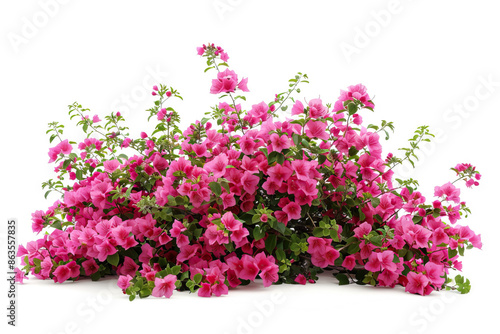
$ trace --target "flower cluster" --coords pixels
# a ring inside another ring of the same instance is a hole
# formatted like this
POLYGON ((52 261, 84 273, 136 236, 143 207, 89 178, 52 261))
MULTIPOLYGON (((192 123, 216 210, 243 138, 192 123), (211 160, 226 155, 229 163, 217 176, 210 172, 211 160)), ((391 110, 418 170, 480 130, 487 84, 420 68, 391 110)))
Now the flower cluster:
POLYGON ((16 279, 22 282, 26 274, 60 283, 85 277, 97 280, 106 275, 119 274, 118 285, 129 298, 153 296, 170 298, 174 290, 189 290, 203 297, 226 295, 230 289, 257 280, 267 287, 274 283, 315 283, 320 272, 331 271, 340 283, 393 287, 400 284, 407 292, 425 295, 444 288, 468 292, 471 284, 461 276, 451 279, 449 272, 463 268, 459 259, 465 248, 481 248, 481 238, 467 227, 456 223, 470 212, 454 183, 464 179, 467 186, 477 185, 481 175, 470 164, 460 164, 453 168, 459 178, 436 188, 432 204, 417 190, 417 181, 394 179, 393 167, 413 158, 419 143, 433 137, 426 126, 418 127, 403 157, 383 156, 379 133, 393 130, 392 122, 363 126, 362 111, 373 111, 374 104, 363 85, 349 86, 332 105, 316 97, 304 103, 292 96, 300 91, 299 84, 308 82, 307 74, 299 73, 289 81, 289 90, 275 95, 272 101, 253 104, 247 112, 241 102, 247 99, 241 93, 248 92, 248 77, 239 81, 236 73, 228 68, 228 54, 220 47, 209 44, 198 48, 198 54, 206 58, 207 70, 218 71, 209 92, 229 100, 212 107, 205 118, 192 124, 183 131, 179 128, 179 114, 166 104, 171 97, 182 98, 174 88, 161 85, 153 87, 154 107, 147 112, 157 123, 151 135, 143 131, 137 139, 130 138, 120 113, 114 113, 104 118, 83 116, 89 110, 76 103, 70 105, 69 116, 77 119, 87 138, 79 143, 62 139, 64 126, 56 122, 49 124, 50 141, 59 139, 59 144, 49 150, 50 161, 56 164, 57 179, 44 182, 43 187, 63 195, 47 210, 33 213, 33 232, 53 228, 39 239, 19 248, 18 254, 22 259, 22 270, 16 269, 16 279), (284 119, 279 114, 291 105, 291 113, 284 119))

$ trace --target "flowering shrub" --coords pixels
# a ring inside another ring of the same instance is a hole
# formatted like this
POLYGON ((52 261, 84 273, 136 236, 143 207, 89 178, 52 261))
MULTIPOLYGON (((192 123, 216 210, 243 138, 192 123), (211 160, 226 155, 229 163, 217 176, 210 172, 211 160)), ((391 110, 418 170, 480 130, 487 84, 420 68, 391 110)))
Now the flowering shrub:
POLYGON ((179 128, 179 114, 167 104, 171 98, 182 98, 174 88, 161 85, 153 87, 154 106, 147 112, 157 123, 153 132, 133 139, 128 136, 123 116, 117 111, 101 119, 97 116, 88 117, 89 110, 76 103, 69 106, 69 114, 87 136, 80 144, 63 138, 64 126, 57 122, 49 123, 50 142, 59 141, 49 152, 50 163, 54 163, 58 179, 45 182, 46 196, 54 190, 63 196, 46 210, 33 213, 33 232, 52 228, 39 239, 19 248, 18 254, 22 259, 22 269, 17 269, 17 280, 22 282, 27 274, 61 283, 86 277, 97 280, 106 275, 117 274, 119 287, 133 300, 137 296, 171 297, 174 290, 188 290, 204 297, 225 295, 229 289, 260 279, 265 287, 275 283, 315 283, 320 272, 331 270, 341 285, 352 283, 391 287, 402 284, 407 292, 425 295, 440 289, 456 289, 462 293, 469 292, 470 282, 460 275, 453 280, 449 276, 450 270, 462 270, 459 258, 466 248, 481 248, 481 238, 466 226, 456 225, 457 221, 470 213, 455 183, 464 179, 468 187, 479 185, 480 174, 470 164, 458 164, 454 169, 456 180, 434 188, 435 200, 429 203, 417 189, 418 181, 394 179, 393 167, 406 161, 413 163, 420 143, 433 137, 426 126, 419 127, 400 157, 390 154, 383 158, 379 135, 394 129, 391 122, 382 121, 381 125, 362 126, 362 112, 373 112, 374 105, 363 85, 349 86, 332 106, 317 98, 304 103, 292 96, 300 92, 299 84, 308 82, 307 74, 299 73, 289 81, 289 90, 276 95, 273 101, 253 104, 247 112, 240 102, 246 102, 248 78, 241 78, 227 66, 228 54, 221 48, 211 44, 198 48, 198 54, 207 59, 207 70, 217 70, 209 92, 227 100, 212 107, 207 116, 183 131, 179 128), (277 112, 287 110, 290 103, 292 117, 281 121, 277 112))

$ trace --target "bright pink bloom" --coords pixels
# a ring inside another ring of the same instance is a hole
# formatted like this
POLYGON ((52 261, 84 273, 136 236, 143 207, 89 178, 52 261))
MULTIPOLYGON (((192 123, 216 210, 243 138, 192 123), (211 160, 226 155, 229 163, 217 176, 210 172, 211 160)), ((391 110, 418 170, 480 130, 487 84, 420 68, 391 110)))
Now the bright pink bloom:
POLYGON ((121 290, 126 290, 130 285, 130 281, 131 281, 133 277, 129 275, 124 276, 122 275, 120 276, 119 276, 117 284, 119 288, 123 289, 121 290))
POLYGON ((28 279, 30 278, 26 277, 25 273, 18 268, 17 267, 14 269, 15 275, 15 282, 22 284, 24 279, 28 279))
POLYGON ((289 179, 293 172, 290 168, 283 165, 277 164, 276 165, 268 169, 268 173, 270 178, 275 182, 281 183, 282 182, 289 179))
POLYGON ((280 152, 285 149, 287 149, 291 147, 292 143, 289 137, 286 135, 279 136, 277 133, 273 133, 270 137, 272 150, 275 151, 280 152))
POLYGON ((434 195, 438 197, 445 196, 447 201, 453 201, 456 203, 460 203, 460 189, 456 188, 451 182, 449 182, 440 187, 436 185, 434 195))
POLYGON ((444 276, 445 274, 443 265, 439 265, 435 263, 431 262, 429 262, 425 264, 426 277, 427 276, 432 284, 439 288, 444 284, 445 280, 445 278, 440 276, 444 276))
POLYGON ((222 154, 216 156, 215 158, 208 162, 204 165, 204 169, 209 172, 212 172, 215 178, 219 178, 223 177, 226 171, 226 167, 229 165, 228 158, 226 154, 222 153, 222 154))
POLYGON ((175 289, 175 283, 177 280, 177 276, 170 274, 163 278, 155 278, 155 286, 152 291, 151 295, 157 297, 163 297, 169 298, 172 296, 173 292, 175 289))
POLYGON ((209 283, 202 283, 199 285, 201 285, 197 292, 199 297, 211 297, 212 293, 211 288, 211 284, 209 283))
POLYGON ((136 273, 139 268, 139 267, 131 257, 125 256, 124 258, 124 262, 120 269, 120 273, 123 275, 129 275, 133 277, 136 273))
POLYGON ((292 108, 292 110, 291 114, 294 115, 298 115, 304 113, 304 107, 301 101, 299 100, 297 100, 292 108))
POLYGON ((254 194, 257 190, 257 186, 260 180, 259 176, 253 174, 249 172, 245 171, 242 178, 241 179, 241 183, 245 191, 250 194, 254 194))
POLYGON ((424 275, 420 273, 410 272, 409 272, 407 276, 408 282, 406 286, 405 287, 405 291, 411 293, 423 295, 425 294, 425 290, 429 283, 429 279, 424 275))
POLYGON ((290 202, 290 203, 286 205, 283 209, 283 210, 288 216, 288 220, 300 219, 301 217, 301 206, 294 202, 290 202))
MULTIPOLYGON (((85 275, 89 276, 95 273, 99 270, 99 267, 95 260, 96 259, 91 258, 83 262, 82 265, 84 269, 85 273, 85 275)), ((52 263, 50 263, 50 268, 52 267, 52 263)))
MULTIPOLYGON (((227 69, 224 71, 218 73, 217 78, 212 80, 212 86, 209 93, 216 94, 227 92, 234 92, 238 84, 238 78, 235 72, 231 70, 227 69)), ((246 82, 242 85, 246 88, 246 82)))
POLYGON ((356 265, 356 261, 354 255, 348 255, 348 256, 344 258, 342 265, 342 266, 348 270, 352 270, 355 266, 356 265))
POLYGON ((268 287, 269 286, 273 283, 278 281, 279 277, 278 274, 279 270, 279 266, 275 264, 273 264, 263 269, 259 275, 262 278, 264 287, 268 287))
POLYGON ((325 130, 326 130, 327 125, 325 122, 319 121, 314 121, 310 120, 306 125, 306 135, 310 138, 316 138, 326 140, 328 140, 330 136, 329 135, 325 130))
POLYGON ((104 168, 106 172, 111 173, 115 171, 115 170, 119 168, 120 164, 121 163, 117 160, 109 160, 103 162, 104 168))
POLYGON ((324 105, 323 107, 322 100, 320 99, 313 99, 308 102, 309 107, 309 116, 314 119, 316 119, 325 116, 328 111, 328 110, 324 105))
POLYGON ((238 86, 238 90, 239 89, 245 92, 249 92, 249 90, 247 86, 248 80, 248 78, 244 78, 239 82, 238 86))
POLYGON ((303 274, 299 274, 294 280, 296 282, 302 285, 305 285, 307 281, 305 276, 303 274))

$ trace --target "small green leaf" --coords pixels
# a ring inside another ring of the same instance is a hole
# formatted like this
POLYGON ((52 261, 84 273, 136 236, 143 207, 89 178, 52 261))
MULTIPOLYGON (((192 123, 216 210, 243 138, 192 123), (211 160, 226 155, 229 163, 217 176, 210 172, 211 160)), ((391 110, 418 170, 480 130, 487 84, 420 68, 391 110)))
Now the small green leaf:
POLYGON ((335 274, 335 278, 339 281, 339 285, 348 285, 349 283, 349 279, 347 275, 341 273, 336 275, 335 274))
POLYGON ((210 182, 209 185, 212 191, 216 196, 220 196, 222 193, 222 188, 220 183, 216 182, 210 182))
POLYGON ((198 274, 195 274, 193 278, 195 283, 198 284, 201 282, 202 278, 203 277, 201 273, 196 273, 198 274))
POLYGON ((118 252, 115 253, 111 255, 108 255, 108 256, 106 260, 109 263, 114 266, 117 266, 119 262, 119 256, 118 252))

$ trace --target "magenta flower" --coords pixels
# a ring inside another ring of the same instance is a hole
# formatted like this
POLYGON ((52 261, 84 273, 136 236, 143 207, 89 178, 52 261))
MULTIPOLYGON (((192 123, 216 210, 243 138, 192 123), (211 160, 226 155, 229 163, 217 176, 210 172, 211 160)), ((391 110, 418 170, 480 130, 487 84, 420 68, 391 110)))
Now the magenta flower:
POLYGON ((456 188, 451 182, 449 182, 440 187, 436 185, 434 195, 438 197, 445 196, 447 201, 453 201, 456 203, 460 203, 460 189, 456 188))
POLYGON ((283 209, 283 210, 288 216, 288 220, 300 219, 301 217, 301 206, 294 202, 290 202, 290 203, 286 205, 283 209))
POLYGON ((303 113, 304 113, 304 107, 301 101, 300 100, 296 100, 294 105, 293 105, 291 114, 294 115, 299 115, 303 113))
POLYGON ((282 150, 287 149, 291 147, 292 143, 289 137, 286 135, 279 136, 278 134, 274 133, 270 136, 272 151, 274 151, 281 152, 282 150))
POLYGON ((30 278, 26 277, 25 273, 18 268, 17 267, 14 269, 15 275, 15 282, 22 284, 24 279, 28 279, 30 278))
POLYGON ((425 274, 432 284, 439 288, 444 284, 445 280, 445 278, 440 276, 444 276, 445 274, 443 265, 439 265, 432 262, 429 262, 425 264, 425 268, 426 274, 425 274))
POLYGON ((344 258, 342 265, 344 267, 348 270, 352 270, 355 266, 356 265, 356 261, 354 255, 349 255, 344 258))
POLYGON ((234 92, 237 87, 244 91, 248 91, 247 84, 248 79, 244 79, 238 83, 238 77, 234 71, 227 69, 224 71, 218 73, 217 78, 212 80, 212 86, 209 93, 215 94, 231 92, 234 92))
POLYGON ((72 145, 68 143, 70 142, 68 140, 64 140, 54 147, 50 149, 48 154, 50 159, 48 163, 51 163, 58 159, 57 158, 59 154, 69 155, 70 154, 72 150, 72 145))
POLYGON ((307 281, 306 277, 302 274, 300 274, 293 280, 296 282, 302 285, 305 285, 307 281))
POLYGON ((124 276, 122 275, 120 276, 119 276, 117 284, 122 290, 126 290, 130 285, 130 281, 131 281, 133 277, 129 275, 124 276))
POLYGON ((429 283, 429 279, 424 275, 420 273, 410 272, 407 274, 408 282, 406 286, 405 287, 405 291, 416 294, 418 294, 422 295, 427 294, 425 290, 429 283))
POLYGON ((310 120, 306 125, 306 135, 310 138, 316 138, 326 140, 330 137, 328 133, 325 130, 327 126, 327 124, 321 121, 314 121, 310 120))
POLYGON ((329 110, 322 104, 322 100, 318 98, 319 99, 314 99, 310 100, 308 104, 309 106, 309 116, 314 119, 316 119, 325 116, 329 110))
POLYGON ((163 297, 170 298, 172 295, 175 288, 175 283, 177 280, 177 276, 170 274, 164 278, 160 278, 156 277, 154 283, 155 281, 155 286, 152 291, 151 295, 157 297, 163 297))
POLYGON ((121 163, 117 160, 109 160, 103 162, 104 168, 106 172, 111 173, 115 171, 115 170, 119 168, 120 164, 121 163))
POLYGON ((263 269, 259 275, 262 278, 264 287, 268 287, 269 286, 273 283, 278 281, 279 277, 278 274, 279 270, 279 266, 275 264, 273 264, 263 269))
MULTIPOLYGON (((85 274, 85 275, 89 276, 95 273, 99 270, 99 267, 96 262, 95 259, 92 258, 87 260, 82 263, 82 267, 84 268, 85 274)), ((50 264, 50 269, 52 266, 52 264, 50 264)))

